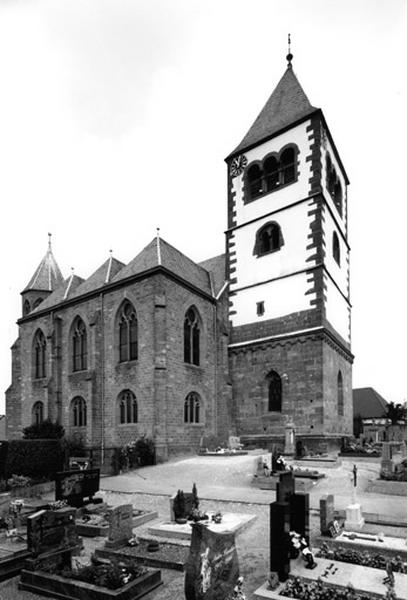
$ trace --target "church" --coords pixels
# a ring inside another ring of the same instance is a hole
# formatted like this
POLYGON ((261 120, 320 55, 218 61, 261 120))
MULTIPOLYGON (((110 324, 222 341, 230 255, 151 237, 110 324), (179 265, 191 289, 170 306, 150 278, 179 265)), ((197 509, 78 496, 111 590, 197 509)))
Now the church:
POLYGON ((23 292, 18 337, 12 347, 12 382, 6 393, 8 440, 21 437, 23 428, 47 418, 62 423, 68 436, 82 439, 100 465, 109 465, 113 449, 145 435, 154 440, 158 461, 166 461, 170 455, 197 449, 204 434, 226 439, 229 434, 239 435, 243 441, 255 443, 282 441, 287 423, 294 428, 296 437, 309 447, 337 446, 341 438, 352 434, 352 371, 347 188, 349 180, 321 109, 312 106, 293 71, 290 52, 286 71, 247 133, 226 159, 228 173, 225 253, 197 264, 158 235, 126 265, 110 255, 92 275, 85 280, 74 274, 64 279, 53 254, 50 239, 46 253, 23 292))

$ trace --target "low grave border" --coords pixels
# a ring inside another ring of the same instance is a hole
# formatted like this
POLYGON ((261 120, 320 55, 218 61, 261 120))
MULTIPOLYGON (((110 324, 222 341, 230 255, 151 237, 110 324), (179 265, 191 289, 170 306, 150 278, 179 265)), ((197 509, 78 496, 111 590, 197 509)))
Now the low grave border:
MULTIPOLYGON (((401 549, 394 549, 384 546, 379 542, 375 545, 364 543, 364 539, 357 539, 356 543, 352 541, 337 537, 333 538, 320 535, 315 538, 314 545, 315 550, 320 549, 321 544, 326 543, 328 547, 333 549, 340 546, 350 550, 354 549, 362 552, 379 553, 388 558, 395 558, 396 556, 400 556, 404 562, 407 562, 407 544, 405 550, 401 549)), ((374 535, 361 532, 354 532, 358 535, 374 535)), ((349 534, 350 532, 344 532, 349 534)))
POLYGON ((136 600, 155 589, 162 583, 160 570, 154 569, 116 590, 112 590, 77 580, 69 579, 61 576, 39 571, 30 571, 23 569, 21 572, 21 577, 18 585, 18 589, 25 590, 42 595, 48 596, 63 600, 73 599, 82 600, 136 600))
POLYGON ((401 496, 407 496, 407 481, 400 481, 381 479, 378 479, 369 481, 366 492, 370 493, 374 493, 390 495, 401 496))
POLYGON ((25 564, 27 559, 32 557, 32 552, 26 549, 22 549, 11 554, 0 558, 0 582, 4 581, 13 577, 19 574, 25 564))
MULTIPOLYGON (((78 534, 87 537, 107 537, 109 530, 109 524, 103 525, 96 525, 88 524, 85 522, 79 522, 76 519, 76 527, 78 534)), ((159 515, 157 511, 147 511, 143 514, 137 515, 133 517, 132 523, 134 528, 138 527, 158 517, 159 515)))
POLYGON ((95 556, 102 559, 109 559, 126 560, 133 559, 146 566, 160 568, 170 569, 184 572, 189 554, 189 546, 182 546, 178 544, 160 540, 160 546, 173 546, 176 548, 184 548, 186 556, 184 562, 169 560, 165 560, 156 555, 158 553, 151 552, 150 556, 142 554, 137 554, 137 547, 134 548, 135 552, 134 554, 129 554, 120 549, 95 548, 95 556))

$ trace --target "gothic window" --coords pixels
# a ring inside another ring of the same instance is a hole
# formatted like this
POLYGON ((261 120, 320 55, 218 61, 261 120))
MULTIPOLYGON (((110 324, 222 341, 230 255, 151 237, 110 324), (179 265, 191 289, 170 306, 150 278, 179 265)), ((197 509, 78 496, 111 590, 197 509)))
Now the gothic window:
POLYGON ((43 420, 43 403, 40 401, 38 401, 34 403, 32 410, 32 424, 37 425, 39 425, 43 420))
POLYGON ((198 365, 200 364, 200 329, 198 316, 196 310, 191 307, 186 313, 184 321, 184 362, 191 364, 198 365))
POLYGON ((268 391, 268 412, 282 412, 282 383, 281 378, 278 373, 273 370, 267 375, 268 391))
POLYGON ((200 423, 200 399, 199 395, 195 392, 190 392, 187 396, 184 403, 184 423, 200 423))
POLYGON ((337 407, 339 417, 344 415, 344 405, 343 384, 343 379, 341 371, 339 370, 337 378, 337 407))
POLYGON ((121 308, 119 318, 119 357, 120 363, 137 359, 138 355, 138 326, 136 313, 134 308, 131 303, 126 301, 121 308))
POLYGON ((259 196, 263 193, 263 182, 262 171, 259 165, 255 164, 250 166, 247 173, 247 177, 249 186, 249 193, 251 198, 253 199, 259 196))
POLYGON ((38 330, 35 336, 34 341, 34 373, 35 379, 40 379, 46 377, 46 342, 45 337, 41 330, 38 330))
POLYGON ((259 257, 260 256, 279 250, 284 243, 284 242, 280 226, 275 222, 270 222, 261 227, 261 229, 257 231, 253 254, 259 257))
POLYGON ((130 424, 138 422, 138 410, 137 401, 135 395, 129 390, 125 390, 120 393, 118 400, 119 410, 119 420, 120 424, 130 424))
POLYGON ((73 399, 71 403, 71 422, 74 427, 86 427, 87 423, 87 408, 85 400, 81 397, 78 396, 73 399))
POLYGON ((72 342, 73 358, 73 371, 81 371, 87 369, 87 333, 85 325, 81 318, 78 316, 74 323, 73 330, 72 342))
POLYGON ((336 232, 333 232, 332 247, 333 258, 337 263, 340 267, 340 245, 338 236, 336 232))
POLYGON ((284 150, 281 154, 281 183, 282 185, 294 182, 296 178, 296 169, 295 162, 296 156, 295 151, 293 147, 289 147, 284 150))
POLYGON ((34 303, 33 305, 33 309, 37 308, 41 303, 44 300, 41 298, 37 298, 34 303))
POLYGON ((264 162, 264 172, 266 187, 267 192, 271 191, 278 187, 279 183, 279 162, 275 156, 269 156, 264 162))
POLYGON ((30 311, 30 304, 28 300, 26 299, 23 304, 23 316, 26 316, 30 311))

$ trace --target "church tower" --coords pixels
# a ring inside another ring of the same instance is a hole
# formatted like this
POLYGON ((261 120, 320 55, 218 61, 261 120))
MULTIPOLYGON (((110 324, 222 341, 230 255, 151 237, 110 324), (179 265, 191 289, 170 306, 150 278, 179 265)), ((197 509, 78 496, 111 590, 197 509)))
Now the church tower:
POLYGON ((228 167, 228 228, 226 234, 227 271, 230 283, 229 316, 231 331, 229 353, 237 433, 243 437, 264 436, 272 440, 282 439, 286 423, 292 423, 297 436, 307 445, 317 447, 323 442, 338 444, 339 438, 352 434, 352 364, 350 323, 348 218, 347 195, 348 178, 321 109, 311 105, 292 68, 292 55, 289 50, 287 69, 257 118, 241 142, 226 160, 228 167))

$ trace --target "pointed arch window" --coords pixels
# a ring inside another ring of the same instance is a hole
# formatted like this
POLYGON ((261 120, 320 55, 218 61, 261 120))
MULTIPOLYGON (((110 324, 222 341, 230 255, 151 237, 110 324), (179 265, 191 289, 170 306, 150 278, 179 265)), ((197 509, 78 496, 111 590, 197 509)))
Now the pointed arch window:
POLYGON ((43 297, 42 299, 41 297, 36 299, 33 305, 33 309, 37 308, 42 302, 43 301, 43 297))
POLYGON ((73 358, 73 371, 81 371, 87 369, 87 332, 86 327, 82 319, 79 316, 74 323, 72 340, 73 358))
POLYGON ((332 245, 332 251, 333 257, 336 262, 340 267, 340 245, 338 236, 336 232, 333 232, 332 245))
POLYGON ((276 371, 272 370, 267 376, 268 392, 268 412, 282 412, 282 383, 281 378, 276 371))
POLYGON ((34 341, 34 373, 35 379, 40 379, 46 377, 46 342, 45 337, 42 331, 38 330, 35 336, 34 341))
POLYGON ((341 371, 339 370, 337 377, 337 404, 338 416, 343 416, 344 414, 344 402, 343 383, 343 379, 341 371))
POLYGON ((23 304, 23 316, 24 316, 28 315, 31 309, 30 306, 30 302, 26 299, 23 304))
POLYGON ((184 423, 200 423, 200 407, 201 405, 200 400, 200 396, 195 392, 191 392, 186 396, 184 403, 184 423))
POLYGON ((83 398, 78 396, 73 399, 71 403, 71 422, 73 427, 87 427, 87 409, 86 402, 83 398))
POLYGON ((130 424, 138 422, 138 407, 136 398, 133 392, 129 390, 125 390, 120 393, 118 398, 119 412, 119 420, 120 424, 130 424))
POLYGON ((119 358, 120 362, 124 362, 134 360, 138 358, 138 325, 136 313, 133 305, 129 302, 125 302, 121 309, 119 317, 119 358))
POLYGON ((279 250, 284 243, 281 229, 278 223, 274 222, 270 222, 261 227, 256 234, 255 246, 254 247, 253 254, 258 257, 279 250))
POLYGON ((200 365, 200 328, 198 315, 195 309, 191 307, 186 313, 184 321, 184 362, 187 363, 196 365, 200 365))
POLYGON ((42 401, 38 401, 34 403, 32 410, 32 424, 37 425, 38 425, 43 422, 44 418, 44 409, 42 401))

